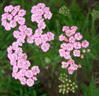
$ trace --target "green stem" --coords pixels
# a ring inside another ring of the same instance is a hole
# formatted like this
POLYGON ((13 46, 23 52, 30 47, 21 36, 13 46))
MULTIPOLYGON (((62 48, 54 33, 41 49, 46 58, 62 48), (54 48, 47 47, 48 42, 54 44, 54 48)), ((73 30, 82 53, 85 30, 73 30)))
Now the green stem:
POLYGON ((24 0, 21 0, 22 6, 23 10, 24 8, 24 0))
POLYGON ((94 21, 92 21, 92 28, 91 29, 92 37, 94 37, 94 21))
POLYGON ((50 31, 46 21, 45 22, 48 33, 50 31))
POLYGON ((74 25, 73 19, 72 19, 70 15, 68 15, 68 17, 72 24, 74 25))

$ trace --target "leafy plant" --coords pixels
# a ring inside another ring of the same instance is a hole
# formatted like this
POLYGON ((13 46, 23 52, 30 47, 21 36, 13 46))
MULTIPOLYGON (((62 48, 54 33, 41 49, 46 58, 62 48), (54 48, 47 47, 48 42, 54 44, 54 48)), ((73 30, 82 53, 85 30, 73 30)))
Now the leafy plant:
POLYGON ((92 75, 90 84, 87 88, 84 84, 81 84, 81 89, 83 90, 84 94, 84 96, 99 96, 99 88, 96 88, 94 82, 94 76, 92 75))

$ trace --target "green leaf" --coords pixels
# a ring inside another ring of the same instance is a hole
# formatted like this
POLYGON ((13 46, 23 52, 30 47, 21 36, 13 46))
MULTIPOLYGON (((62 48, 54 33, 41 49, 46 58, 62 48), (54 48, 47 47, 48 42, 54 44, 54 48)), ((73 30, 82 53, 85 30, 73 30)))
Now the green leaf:
POLYGON ((81 88, 84 92, 84 96, 99 96, 99 88, 96 88, 94 84, 94 76, 92 74, 91 81, 89 87, 85 87, 84 83, 83 85, 82 83, 81 88))
POLYGON ((20 90, 20 95, 23 96, 23 91, 21 87, 20 90))
POLYGON ((94 59, 97 59, 97 57, 93 55, 93 54, 89 52, 88 54, 94 59))
POLYGON ((54 64, 52 68, 52 76, 53 78, 53 74, 55 70, 56 66, 56 64, 54 64))
POLYGON ((35 89, 34 91, 33 89, 33 96, 37 96, 36 93, 35 89))

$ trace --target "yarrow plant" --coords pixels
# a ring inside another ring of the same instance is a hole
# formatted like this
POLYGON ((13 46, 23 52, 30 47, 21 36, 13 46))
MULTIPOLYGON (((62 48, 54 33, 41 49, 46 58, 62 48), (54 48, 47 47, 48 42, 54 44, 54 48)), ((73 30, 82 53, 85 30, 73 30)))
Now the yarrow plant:
MULTIPOLYGON (((82 40, 81 42, 81 39, 83 39, 83 35, 79 32, 76 32, 78 28, 76 26, 72 26, 70 30, 68 26, 63 26, 62 31, 65 32, 65 36, 66 35, 65 37, 62 33, 59 37, 59 41, 63 41, 64 42, 60 45, 61 49, 59 49, 59 51, 60 57, 64 57, 66 60, 67 61, 62 61, 62 68, 68 68, 68 72, 69 74, 73 74, 74 71, 78 69, 79 66, 77 65, 73 59, 73 57, 77 57, 84 58, 84 54, 82 54, 86 52, 83 52, 81 54, 81 50, 83 50, 84 51, 86 47, 87 48, 89 46, 89 42, 86 40, 82 40)), ((88 49, 89 51, 91 50, 89 49, 88 49)))
POLYGON ((62 6, 59 10, 59 11, 60 14, 64 14, 66 16, 70 15, 70 11, 66 6, 62 6))
MULTIPOLYGON (((49 7, 48 7, 43 3, 39 3, 36 5, 32 6, 30 12, 31 16, 27 18, 30 18, 31 23, 30 25, 27 20, 27 23, 25 18, 26 12, 27 11, 23 9, 22 10, 20 5, 15 6, 11 5, 5 7, 4 10, 4 14, 1 15, 1 24, 5 29, 7 31, 14 30, 13 33, 12 32, 15 41, 11 42, 13 43, 7 47, 7 53, 8 51, 7 57, 8 57, 10 61, 10 65, 12 65, 12 77, 19 80, 22 85, 26 85, 30 87, 34 86, 34 82, 38 80, 36 76, 40 73, 40 69, 38 65, 39 63, 43 66, 45 66, 45 64, 50 64, 54 65, 52 69, 52 74, 54 71, 56 66, 55 64, 59 63, 61 58, 61 68, 60 68, 62 72, 58 73, 60 74, 59 81, 60 79, 61 83, 59 86, 59 93, 66 94, 64 93, 69 93, 70 91, 74 93, 77 88, 78 88, 76 78, 77 74, 77 70, 82 66, 79 62, 79 61, 84 62, 84 57, 88 57, 86 56, 90 54, 94 59, 96 57, 90 53, 87 53, 91 51, 89 48, 89 41, 85 40, 83 35, 79 32, 77 31, 79 22, 75 23, 76 19, 74 22, 72 19, 72 14, 71 14, 69 9, 65 6, 64 6, 59 9, 59 13, 61 13, 56 16, 57 17, 61 14, 66 15, 62 18, 69 17, 65 19, 67 19, 68 21, 64 19, 62 23, 57 18, 56 20, 56 26, 51 20, 51 25, 52 29, 50 32, 50 28, 48 26, 46 21, 49 20, 53 19, 52 16, 54 17, 49 7), (30 52, 32 49, 33 55, 29 59, 26 53, 30 52), (52 42, 53 39, 54 41, 55 35, 56 34, 58 34, 59 38, 59 40, 52 42), (61 35, 59 32, 61 27, 59 26, 63 26, 62 30, 63 32, 61 35), (33 66, 30 61, 29 61, 32 57, 33 60, 33 66), (51 46, 50 41, 53 46, 51 51, 49 50, 51 46), (31 49, 27 50, 28 48, 27 44, 30 45, 31 49), (57 31, 54 31, 53 27, 56 27, 57 31), (26 48, 22 49, 25 44, 26 42, 26 48), (60 25, 64 23, 68 26, 66 26, 60 25), (72 24, 76 24, 78 26, 71 26, 72 24), (34 26, 35 30, 30 27, 34 26), (43 52, 46 54, 43 57, 43 52), (37 27, 35 28, 35 24, 37 24, 37 27), (69 23, 68 19, 71 19, 69 23), (40 61, 36 63, 35 62, 34 64, 35 61, 40 61), (22 50, 26 49, 25 52, 22 50), (42 48, 38 50, 37 48, 42 48), (51 53, 45 53, 45 52, 49 52, 51 53), (58 47, 56 46, 60 46, 60 48, 58 47), (31 24, 35 23, 34 25, 31 24), (40 54, 37 53, 41 52, 40 53, 40 54), (42 60, 46 59, 45 60, 45 61, 42 60), (55 54, 52 53, 54 52, 55 54)), ((91 14, 94 22, 98 17, 99 12, 94 10, 91 14)), ((82 33, 86 26, 86 21, 83 28, 82 33)), ((10 38, 10 36, 8 36, 8 31, 7 34, 8 38, 10 38)), ((93 41, 98 37, 98 36, 93 39, 93 41)), ((79 20, 85 16, 82 16, 78 21, 79 20)), ((62 19, 61 16, 60 16, 60 20, 62 19)), ((94 29, 94 26, 91 28, 94 29)), ((3 45, 2 43, 0 46, 3 45)), ((91 30, 91 31, 95 32, 92 30, 91 30)), ((91 44, 90 49, 92 45, 91 44)), ((47 66, 46 69, 48 69, 47 66)), ((75 9, 74 12, 75 14, 75 9)), ((88 19, 87 17, 86 20, 88 19)), ((94 33, 93 36, 94 38, 94 33)), ((0 54, 2 53, 1 51, 0 54)))
POLYGON ((69 80, 68 74, 67 76, 64 72, 63 74, 60 74, 59 80, 63 83, 59 85, 59 93, 66 94, 64 93, 69 93, 69 91, 72 91, 74 94, 75 90, 79 87, 78 86, 74 80, 73 82, 70 78, 69 80))
POLYGON ((17 26, 17 22, 20 26, 21 25, 25 24, 25 18, 23 17, 26 13, 27 12, 23 9, 19 9, 22 7, 19 5, 15 6, 15 7, 11 5, 7 6, 4 8, 4 11, 5 13, 1 15, 1 19, 2 23, 1 25, 2 25, 6 28, 4 29, 8 31, 12 29, 10 28, 15 28, 17 26))
POLYGON ((51 32, 47 32, 47 34, 42 34, 43 32, 43 30, 41 30, 46 28, 46 25, 42 16, 44 13, 44 18, 47 19, 51 19, 52 15, 52 14, 49 7, 45 7, 45 5, 44 3, 40 3, 36 5, 38 6, 33 6, 31 10, 31 13, 33 13, 31 17, 31 21, 34 22, 35 20, 38 24, 38 29, 36 29, 34 34, 33 35, 33 30, 25 25, 25 21, 26 21, 24 17, 23 17, 26 13, 27 12, 23 9, 20 9, 20 5, 15 6, 15 7, 11 5, 5 7, 4 10, 5 13, 1 15, 2 19, 1 17, 2 25, 6 28, 4 29, 8 31, 12 29, 10 28, 15 28, 17 26, 17 22, 19 25, 18 30, 14 30, 13 35, 17 40, 12 43, 7 49, 8 55, 9 61, 10 59, 10 64, 13 66, 12 71, 12 77, 16 78, 14 79, 19 79, 19 80, 23 86, 24 85, 26 84, 30 87, 32 87, 34 85, 34 81, 37 81, 36 75, 41 72, 38 66, 33 66, 31 67, 31 65, 30 61, 27 60, 28 55, 27 57, 26 53, 23 53, 23 51, 21 47, 25 41, 26 38, 27 40, 27 42, 31 44, 33 44, 35 41, 35 45, 38 46, 42 43, 41 48, 43 51, 43 52, 47 52, 49 50, 50 44, 46 42, 49 41, 54 40, 54 34, 51 32), (30 70, 30 67, 32 68, 30 70))
POLYGON ((38 27, 35 31, 34 35, 33 38, 34 36, 35 45, 39 46, 41 43, 41 48, 43 51, 44 52, 48 51, 50 46, 49 42, 48 44, 47 41, 55 40, 54 39, 54 34, 51 32, 47 32, 47 35, 46 33, 42 34, 43 33, 43 29, 47 28, 46 27, 46 23, 45 25, 44 19, 49 19, 49 21, 52 17, 52 14, 49 7, 46 7, 44 3, 38 3, 38 4, 32 7, 31 12, 32 13, 31 20, 32 22, 36 22, 38 27), (45 18, 42 18, 43 17, 45 18))

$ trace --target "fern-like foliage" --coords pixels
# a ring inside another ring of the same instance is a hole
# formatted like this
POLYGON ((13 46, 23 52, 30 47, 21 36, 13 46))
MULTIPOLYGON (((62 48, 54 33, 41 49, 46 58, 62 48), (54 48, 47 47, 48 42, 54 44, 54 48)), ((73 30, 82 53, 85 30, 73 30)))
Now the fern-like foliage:
POLYGON ((84 93, 83 92, 84 96, 99 96, 99 88, 96 88, 94 84, 94 76, 92 74, 91 81, 89 87, 87 87, 83 84, 81 85, 81 89, 82 89, 84 93))

